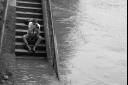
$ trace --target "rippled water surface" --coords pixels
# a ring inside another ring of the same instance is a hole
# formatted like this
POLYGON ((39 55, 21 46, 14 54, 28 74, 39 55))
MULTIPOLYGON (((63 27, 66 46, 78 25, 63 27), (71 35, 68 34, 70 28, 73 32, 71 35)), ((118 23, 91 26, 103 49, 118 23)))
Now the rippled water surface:
POLYGON ((127 19, 126 11, 127 7, 126 6, 126 0, 66 0, 60 1, 52 0, 54 1, 53 6, 54 24, 54 28, 55 26, 58 42, 59 51, 60 57, 60 70, 62 79, 66 80, 67 84, 72 85, 126 85, 126 78, 127 71, 126 73, 127 59, 126 55, 127 53, 126 42, 127 38, 126 36, 127 34, 127 22, 126 17, 127 19))

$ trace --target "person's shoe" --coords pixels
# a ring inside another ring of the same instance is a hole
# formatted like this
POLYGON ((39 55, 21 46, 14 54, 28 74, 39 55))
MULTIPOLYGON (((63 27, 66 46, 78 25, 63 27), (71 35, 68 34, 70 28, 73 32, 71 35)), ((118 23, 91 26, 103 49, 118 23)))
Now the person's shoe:
POLYGON ((4 75, 3 77, 3 81, 4 79, 5 81, 9 79, 9 76, 8 75, 4 75))
POLYGON ((32 52, 30 51, 32 51, 31 47, 27 45, 28 51, 32 52))

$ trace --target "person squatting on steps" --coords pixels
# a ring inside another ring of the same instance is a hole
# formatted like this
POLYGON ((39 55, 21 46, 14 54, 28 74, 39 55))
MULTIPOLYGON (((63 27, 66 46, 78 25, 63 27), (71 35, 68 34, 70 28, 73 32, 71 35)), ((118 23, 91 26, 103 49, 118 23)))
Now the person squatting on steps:
POLYGON ((30 20, 26 20, 25 23, 27 26, 28 24, 28 30, 27 35, 26 33, 23 37, 23 39, 25 43, 28 48, 29 51, 31 51, 35 52, 36 50, 37 45, 38 46, 42 39, 42 37, 40 35, 40 25, 37 20, 38 19, 28 19, 30 20), (31 43, 32 42, 36 42, 35 43, 34 45, 32 49, 31 46, 29 44, 29 39, 31 43))

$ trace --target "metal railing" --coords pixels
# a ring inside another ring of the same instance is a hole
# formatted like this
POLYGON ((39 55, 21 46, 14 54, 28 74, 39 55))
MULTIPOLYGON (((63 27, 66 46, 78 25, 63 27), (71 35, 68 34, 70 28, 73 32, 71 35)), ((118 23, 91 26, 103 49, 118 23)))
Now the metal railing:
POLYGON ((51 0, 42 0, 43 12, 44 16, 43 14, 44 18, 43 16, 44 20, 44 25, 46 36, 46 42, 47 48, 48 58, 53 67, 54 70, 58 79, 59 80, 60 80, 59 75, 58 64, 58 60, 59 56, 58 53, 57 42, 55 33, 53 25, 53 20, 51 8, 51 0))
POLYGON ((0 26, 0 52, 1 54, 2 43, 3 45, 2 41, 3 42, 4 33, 5 29, 6 19, 8 6, 9 0, 2 0, 1 3, 2 7, 1 12, 1 14, 0 14, 2 17, 0 21, 1 21, 0 26))

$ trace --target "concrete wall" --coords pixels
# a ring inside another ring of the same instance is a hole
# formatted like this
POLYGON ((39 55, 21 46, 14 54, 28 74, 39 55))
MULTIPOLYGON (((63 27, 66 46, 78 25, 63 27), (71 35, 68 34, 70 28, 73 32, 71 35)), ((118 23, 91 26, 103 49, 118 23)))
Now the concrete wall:
POLYGON ((9 0, 9 4, 12 6, 16 6, 16 0, 9 0))

